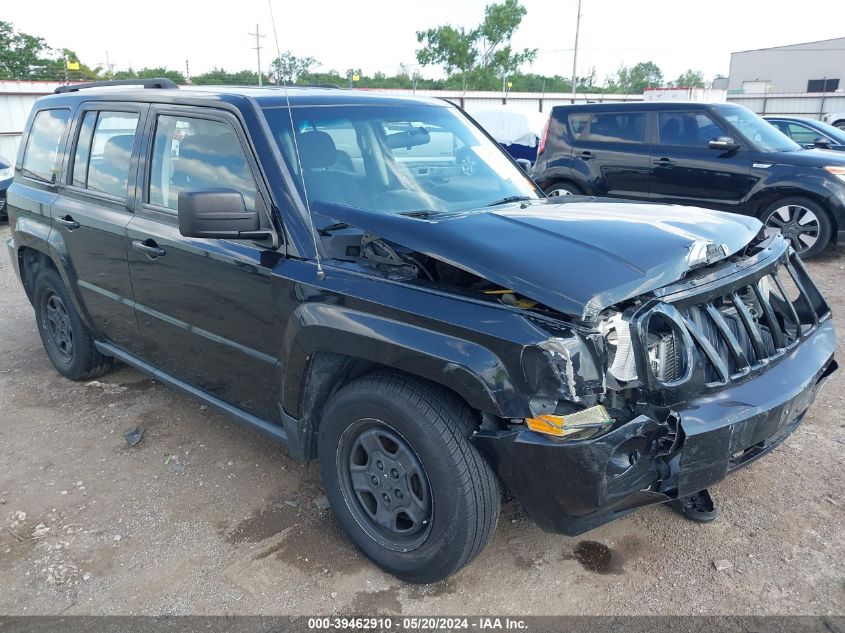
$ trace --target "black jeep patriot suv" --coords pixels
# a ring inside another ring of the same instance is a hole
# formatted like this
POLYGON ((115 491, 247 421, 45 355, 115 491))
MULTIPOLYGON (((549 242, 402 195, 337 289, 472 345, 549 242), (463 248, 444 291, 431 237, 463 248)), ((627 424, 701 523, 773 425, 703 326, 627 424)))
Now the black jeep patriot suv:
POLYGON ((318 458, 326 494, 341 526, 368 557, 395 575, 420 583, 444 578, 472 560, 490 538, 499 516, 501 484, 511 490, 542 529, 573 535, 650 504, 673 501, 702 490, 775 447, 799 424, 824 380, 836 368, 831 311, 787 241, 779 235, 766 235, 757 219, 703 210, 576 197, 547 199, 487 134, 449 102, 325 88, 179 89, 160 79, 140 87, 69 86, 37 102, 28 121, 8 198, 12 234, 8 250, 35 312, 44 347, 59 373, 78 381, 102 375, 116 358, 187 392, 278 439, 299 459, 318 458))

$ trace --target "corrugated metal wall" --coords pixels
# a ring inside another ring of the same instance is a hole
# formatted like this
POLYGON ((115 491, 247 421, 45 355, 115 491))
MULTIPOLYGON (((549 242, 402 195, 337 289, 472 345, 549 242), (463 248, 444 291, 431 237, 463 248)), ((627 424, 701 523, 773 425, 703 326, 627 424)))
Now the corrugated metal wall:
POLYGON ((845 95, 836 93, 768 93, 766 94, 728 94, 728 101, 742 105, 755 112, 762 115, 789 115, 804 116, 810 118, 820 119, 822 114, 830 112, 845 112, 845 95))
POLYGON ((0 155, 13 161, 17 153, 21 135, 28 115, 36 99, 42 95, 51 93, 61 83, 43 82, 30 82, 0 81, 0 155))

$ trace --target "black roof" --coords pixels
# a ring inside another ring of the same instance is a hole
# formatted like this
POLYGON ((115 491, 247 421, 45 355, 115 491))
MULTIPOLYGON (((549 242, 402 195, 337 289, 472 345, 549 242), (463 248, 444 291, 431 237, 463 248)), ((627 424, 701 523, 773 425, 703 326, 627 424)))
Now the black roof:
POLYGON ((665 111, 688 110, 692 108, 701 108, 705 109, 731 107, 743 107, 736 104, 725 102, 712 103, 692 102, 658 101, 639 101, 635 102, 595 103, 558 105, 552 109, 562 112, 567 111, 612 111, 616 112, 629 110, 644 111, 665 111))

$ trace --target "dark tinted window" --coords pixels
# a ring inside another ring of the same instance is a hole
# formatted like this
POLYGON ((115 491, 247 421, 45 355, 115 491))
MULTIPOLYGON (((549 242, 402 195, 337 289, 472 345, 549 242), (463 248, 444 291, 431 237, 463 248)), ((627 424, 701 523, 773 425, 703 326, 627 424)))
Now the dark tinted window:
POLYGON ((75 152, 72 181, 75 186, 84 187, 89 190, 126 198, 129 176, 130 163, 139 115, 135 113, 123 112, 88 112, 83 120, 75 152))
POLYGON ((41 111, 35 116, 25 150, 23 162, 23 175, 54 183, 61 166, 61 157, 59 151, 59 147, 68 123, 70 111, 66 109, 41 111))
POLYGON ((833 92, 839 89, 839 79, 817 79, 815 80, 808 80, 807 88, 807 92, 833 92))
POLYGON ((97 117, 97 111, 86 112, 78 136, 73 165, 72 184, 79 187, 85 187, 87 182, 88 167, 90 156, 91 144, 97 117))
POLYGON ((711 140, 721 136, 729 136, 720 125, 704 112, 660 112, 658 116, 658 124, 659 144, 671 146, 706 146, 711 140))
POLYGON ((149 203, 177 211, 179 191, 226 188, 240 192, 248 210, 256 210, 256 185, 241 145, 233 127, 227 123, 196 118, 161 115, 157 119, 149 181, 149 203))
POLYGON ((585 132, 581 134, 581 140, 597 142, 641 143, 645 141, 645 128, 646 114, 641 112, 630 113, 597 113, 593 115, 585 132))

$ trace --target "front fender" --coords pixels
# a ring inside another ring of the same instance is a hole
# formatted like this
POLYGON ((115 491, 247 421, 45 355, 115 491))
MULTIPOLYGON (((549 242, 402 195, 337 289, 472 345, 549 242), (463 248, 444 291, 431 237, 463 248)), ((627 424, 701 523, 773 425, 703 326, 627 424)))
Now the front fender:
POLYGON ((339 353, 403 371, 443 385, 455 391, 473 408, 500 417, 524 417, 526 411, 506 367, 494 353, 479 344, 410 324, 328 303, 305 303, 297 308, 286 328, 286 366, 283 393, 285 411, 300 413, 303 383, 307 374, 309 359, 317 352, 339 353))

